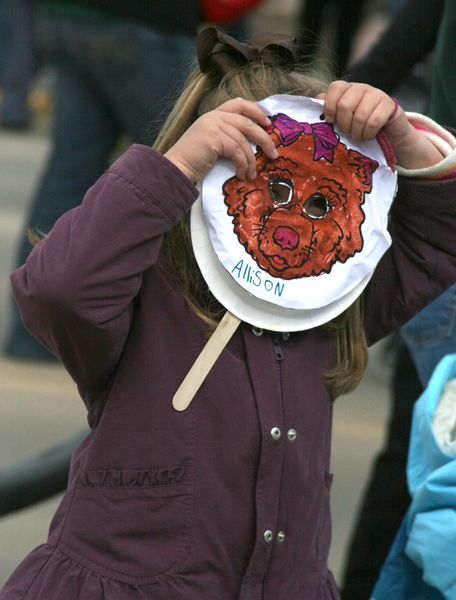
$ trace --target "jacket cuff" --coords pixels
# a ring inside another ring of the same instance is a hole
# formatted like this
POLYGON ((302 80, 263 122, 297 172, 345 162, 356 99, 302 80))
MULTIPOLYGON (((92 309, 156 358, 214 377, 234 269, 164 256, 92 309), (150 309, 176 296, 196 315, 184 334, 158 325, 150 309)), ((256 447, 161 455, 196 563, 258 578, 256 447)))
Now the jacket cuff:
POLYGON ((410 112, 405 112, 410 123, 417 129, 441 152, 444 157, 440 162, 432 166, 418 169, 406 169, 396 164, 396 169, 399 175, 406 177, 411 177, 425 179, 443 179, 456 177, 456 138, 452 133, 436 123, 430 118, 418 113, 410 112))

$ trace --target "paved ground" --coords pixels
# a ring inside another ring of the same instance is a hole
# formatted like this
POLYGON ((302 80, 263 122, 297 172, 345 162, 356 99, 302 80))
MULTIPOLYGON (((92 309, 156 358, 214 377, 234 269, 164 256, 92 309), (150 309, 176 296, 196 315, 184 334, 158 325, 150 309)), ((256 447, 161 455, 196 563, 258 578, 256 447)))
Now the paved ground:
MULTIPOLYGON (((64 439, 84 427, 84 413, 73 384, 62 368, 0 359, 0 467, 12 464, 64 439)), ((372 361, 376 372, 380 369, 383 379, 371 372, 357 392, 338 400, 335 407, 333 466, 335 477, 333 493, 334 539, 331 562, 336 574, 340 573, 344 549, 371 459, 382 439, 388 396, 384 378, 385 370, 378 362, 378 351, 372 361)), ((21 229, 23 214, 47 152, 47 141, 43 134, 10 135, 1 132, 0 139, 0 334, 4 338, 7 321, 8 279, 14 246, 21 229)), ((29 549, 42 542, 45 537, 48 525, 59 499, 55 498, 32 508, 0 519, 0 583, 4 579, 29 549)))

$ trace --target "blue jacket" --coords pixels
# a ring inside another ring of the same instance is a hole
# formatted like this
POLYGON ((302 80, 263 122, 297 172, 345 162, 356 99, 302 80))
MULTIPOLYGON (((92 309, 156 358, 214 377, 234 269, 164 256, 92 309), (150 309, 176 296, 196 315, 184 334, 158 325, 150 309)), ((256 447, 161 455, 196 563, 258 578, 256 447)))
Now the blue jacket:
POLYGON ((436 438, 433 427, 433 417, 447 382, 456 377, 456 353, 444 357, 437 366, 425 391, 416 403, 413 419, 407 471, 408 483, 412 501, 373 592, 372 600, 456 600, 456 454, 451 456, 443 452, 436 438))

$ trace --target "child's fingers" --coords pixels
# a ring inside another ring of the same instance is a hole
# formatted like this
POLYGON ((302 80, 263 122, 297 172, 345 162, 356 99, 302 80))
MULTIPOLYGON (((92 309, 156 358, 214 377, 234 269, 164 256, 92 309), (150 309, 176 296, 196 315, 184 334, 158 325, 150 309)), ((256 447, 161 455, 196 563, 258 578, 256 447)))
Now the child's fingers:
POLYGON ((256 158, 251 145, 242 133, 235 127, 227 123, 221 125, 222 139, 222 146, 224 156, 232 160, 236 166, 236 174, 238 178, 243 179, 246 177, 253 179, 256 175, 256 158))
POLYGON ((241 147, 237 143, 234 139, 229 136, 224 136, 221 141, 222 155, 232 160, 236 167, 236 176, 241 180, 245 178, 248 166, 248 162, 246 156, 241 147))
POLYGON ((357 140, 374 138, 387 121, 394 108, 394 101, 381 91, 366 84, 352 83, 337 81, 329 85, 325 102, 325 117, 328 122, 335 123, 342 132, 357 140))
POLYGON ((337 110, 337 105, 340 98, 346 91, 350 88, 351 84, 347 82, 343 81, 336 81, 331 83, 327 89, 324 107, 324 111, 326 122, 333 123, 336 116, 337 110))
POLYGON ((372 94, 368 93, 365 93, 353 115, 352 124, 350 135, 356 140, 366 139, 366 125, 370 122, 369 129, 375 127, 380 114, 376 109, 381 105, 383 98, 378 94, 372 94))
POLYGON ((273 159, 277 158, 278 154, 273 140, 269 134, 261 127, 249 118, 238 114, 225 114, 223 119, 225 123, 228 123, 239 131, 248 141, 257 146, 261 147, 266 155, 273 159))
POLYGON ((254 144, 261 147, 265 154, 271 158, 277 158, 278 154, 271 136, 263 129, 271 125, 271 121, 262 108, 255 103, 241 98, 236 98, 221 105, 218 110, 230 114, 230 118, 236 120, 233 124, 254 144))
POLYGON ((392 112, 392 108, 391 99, 388 97, 383 97, 374 110, 372 110, 368 120, 366 122, 360 137, 366 140, 373 139, 385 125, 387 123, 392 112))
POLYGON ((366 91, 362 86, 350 86, 342 93, 338 99, 336 107, 336 112, 333 121, 342 132, 350 135, 358 118, 357 113, 358 109, 363 103, 366 91))
POLYGON ((258 104, 241 98, 236 98, 226 102, 219 106, 217 110, 241 115, 255 122, 262 127, 266 127, 271 125, 271 121, 262 108, 258 104))

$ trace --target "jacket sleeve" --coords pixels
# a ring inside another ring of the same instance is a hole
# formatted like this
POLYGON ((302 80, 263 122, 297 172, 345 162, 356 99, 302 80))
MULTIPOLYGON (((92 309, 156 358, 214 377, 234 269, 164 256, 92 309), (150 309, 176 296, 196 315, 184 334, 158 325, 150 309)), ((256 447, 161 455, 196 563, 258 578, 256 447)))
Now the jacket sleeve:
POLYGON ((121 355, 129 332, 133 310, 133 301, 141 286, 143 272, 155 264, 162 242, 163 235, 175 225, 190 208, 197 195, 197 190, 185 176, 165 158, 146 146, 134 145, 103 175, 87 193, 81 205, 65 214, 58 220, 46 239, 35 247, 25 264, 12 274, 12 286, 25 326, 42 343, 61 360, 76 383, 83 398, 89 406, 106 385, 121 355))
POLYGON ((372 344, 406 322, 456 281, 456 179, 434 181, 400 177, 399 181, 398 194, 393 204, 390 217, 390 232, 393 244, 380 261, 364 293, 364 320, 368 343, 372 344))

